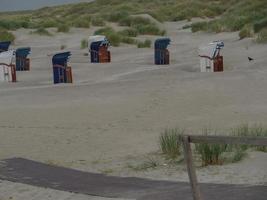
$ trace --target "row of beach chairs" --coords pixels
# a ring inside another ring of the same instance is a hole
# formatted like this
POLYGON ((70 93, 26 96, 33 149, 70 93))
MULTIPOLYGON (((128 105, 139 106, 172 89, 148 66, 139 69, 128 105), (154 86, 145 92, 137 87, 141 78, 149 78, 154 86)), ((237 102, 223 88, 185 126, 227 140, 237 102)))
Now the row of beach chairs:
MULTIPOLYGON (((17 82, 16 71, 30 71, 30 60, 27 56, 32 52, 30 47, 19 48, 15 50, 8 50, 11 42, 0 42, 0 81, 17 82)), ((222 48, 224 47, 224 43, 221 41, 216 41, 200 47, 199 46, 200 67, 200 72, 218 72, 223 71, 223 58, 220 53, 222 48)), ((108 40, 104 35, 98 35, 89 37, 88 44, 89 51, 90 55, 91 63, 107 63, 111 62, 111 54, 109 50, 110 44, 108 40)), ((71 52, 61 52, 53 55, 52 60, 53 70, 54 84, 63 83, 73 83, 72 72, 72 68, 67 64, 71 56, 71 52)), ((171 42, 170 38, 160 38, 155 41, 154 46, 154 63, 157 65, 166 65, 170 64, 170 54, 168 49, 167 49, 171 42)))

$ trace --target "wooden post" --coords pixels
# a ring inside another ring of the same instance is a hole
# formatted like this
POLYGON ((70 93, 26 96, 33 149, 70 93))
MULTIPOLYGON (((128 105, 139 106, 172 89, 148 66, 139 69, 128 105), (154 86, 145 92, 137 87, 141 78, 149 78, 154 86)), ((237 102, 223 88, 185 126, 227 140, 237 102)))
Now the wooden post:
POLYGON ((184 136, 183 138, 184 156, 187 164, 187 168, 189 177, 192 190, 193 195, 193 199, 196 200, 201 200, 200 188, 199 187, 197 180, 196 171, 193 162, 193 157, 190 142, 190 137, 188 136, 184 136))

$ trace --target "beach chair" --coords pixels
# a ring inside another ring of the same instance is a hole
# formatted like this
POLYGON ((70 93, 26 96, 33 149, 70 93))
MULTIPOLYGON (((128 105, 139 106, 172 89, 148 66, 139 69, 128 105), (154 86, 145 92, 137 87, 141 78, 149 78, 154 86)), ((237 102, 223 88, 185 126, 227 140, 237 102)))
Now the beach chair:
POLYGON ((15 52, 14 50, 11 50, 7 51, 0 53, 0 81, 5 82, 16 82, 16 72, 15 65, 12 64, 12 62, 15 52))
POLYGON ((171 41, 169 38, 160 38, 162 39, 157 39, 154 44, 154 48, 155 52, 154 57, 154 61, 156 65, 166 65, 170 64, 170 57, 169 52, 167 48, 171 41))
POLYGON ((91 59, 91 63, 106 63, 111 62, 111 57, 110 52, 108 49, 110 45, 110 44, 106 37, 101 35, 98 35, 94 36, 90 36, 88 42, 88 46, 90 54, 91 59))
POLYGON ((5 42, 0 42, 0 53, 3 52, 8 51, 9 47, 11 43, 10 41, 3 41, 5 42))
POLYGON ((62 53, 58 53, 54 55, 53 55, 52 59, 53 69, 54 80, 54 84, 65 83, 73 83, 72 72, 71 66, 68 66, 68 61, 71 55, 71 53, 69 52, 64 52, 62 53))
POLYGON ((224 70, 223 61, 223 56, 219 55, 221 54, 221 50, 224 46, 224 43, 221 41, 217 41, 204 45, 203 45, 199 47, 200 66, 200 71, 203 72, 221 72, 224 70))
POLYGON ((26 57, 30 54, 31 50, 31 48, 27 47, 24 48, 18 48, 16 51, 16 71, 29 71, 30 69, 30 59, 26 57))

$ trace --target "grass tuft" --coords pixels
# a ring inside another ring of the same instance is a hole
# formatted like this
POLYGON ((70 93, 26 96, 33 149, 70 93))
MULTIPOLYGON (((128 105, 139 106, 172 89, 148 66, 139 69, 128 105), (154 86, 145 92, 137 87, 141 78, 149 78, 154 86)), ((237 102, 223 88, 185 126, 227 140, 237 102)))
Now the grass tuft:
POLYGON ((182 146, 182 137, 184 133, 184 130, 176 129, 165 129, 163 133, 160 136, 159 140, 160 148, 163 154, 167 156, 168 158, 173 159, 177 158, 180 154, 181 156, 182 146))
POLYGON ((83 49, 87 48, 88 46, 88 40, 87 39, 83 39, 81 40, 81 44, 80 48, 83 49))
POLYGON ((58 32, 62 32, 66 33, 69 32, 70 29, 68 25, 66 24, 62 24, 58 26, 57 31, 58 32))
POLYGON ((152 44, 151 40, 146 39, 144 42, 138 42, 137 45, 138 48, 150 48, 151 46, 151 42, 152 44))
POLYGON ((15 38, 15 36, 11 33, 5 30, 1 30, 0 28, 0 41, 9 41, 14 42, 15 38))
POLYGON ((37 34, 43 36, 52 36, 52 35, 49 31, 44 28, 39 28, 34 31, 31 31, 31 34, 37 34))
POLYGON ((267 28, 263 29, 258 33, 258 35, 256 41, 259 43, 267 43, 267 28))

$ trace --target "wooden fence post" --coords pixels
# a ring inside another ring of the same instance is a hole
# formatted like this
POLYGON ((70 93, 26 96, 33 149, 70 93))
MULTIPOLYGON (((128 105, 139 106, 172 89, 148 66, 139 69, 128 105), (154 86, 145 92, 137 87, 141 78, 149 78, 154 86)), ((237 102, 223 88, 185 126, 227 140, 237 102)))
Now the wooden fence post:
POLYGON ((197 179, 196 172, 193 162, 193 157, 190 142, 190 137, 188 136, 184 136, 183 139, 184 155, 187 165, 187 169, 189 177, 192 190, 193 195, 193 199, 196 200, 202 200, 200 192, 200 190, 197 179))

